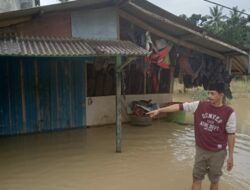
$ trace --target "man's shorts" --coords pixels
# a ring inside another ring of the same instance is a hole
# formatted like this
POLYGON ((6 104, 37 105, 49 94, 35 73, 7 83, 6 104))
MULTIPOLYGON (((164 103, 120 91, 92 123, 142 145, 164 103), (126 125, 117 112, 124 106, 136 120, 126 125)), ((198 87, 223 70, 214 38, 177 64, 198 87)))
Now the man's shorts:
POLYGON ((193 177, 196 179, 200 180, 204 179, 204 177, 207 173, 209 179, 212 183, 216 183, 218 182, 220 177, 222 174, 222 168, 224 163, 225 157, 226 159, 227 152, 225 149, 217 152, 213 152, 202 149, 196 146, 196 150, 195 161, 193 171, 193 177))

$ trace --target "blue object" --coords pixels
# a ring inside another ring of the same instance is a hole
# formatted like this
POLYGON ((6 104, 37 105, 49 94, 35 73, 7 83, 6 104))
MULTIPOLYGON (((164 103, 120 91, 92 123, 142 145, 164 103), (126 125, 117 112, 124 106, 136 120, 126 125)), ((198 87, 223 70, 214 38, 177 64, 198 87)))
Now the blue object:
POLYGON ((86 127, 85 87, 85 58, 77 59, 71 59, 71 61, 66 61, 59 58, 54 58, 50 59, 46 58, 37 58, 36 62, 34 58, 21 58, 5 57, 0 59, 1 62, 0 67, 0 136, 32 133, 36 132, 61 130, 67 128, 81 128, 86 127))
POLYGON ((155 110, 159 108, 159 104, 155 103, 149 103, 148 105, 144 105, 136 104, 139 108, 140 107, 149 112, 150 111, 151 111, 155 110))

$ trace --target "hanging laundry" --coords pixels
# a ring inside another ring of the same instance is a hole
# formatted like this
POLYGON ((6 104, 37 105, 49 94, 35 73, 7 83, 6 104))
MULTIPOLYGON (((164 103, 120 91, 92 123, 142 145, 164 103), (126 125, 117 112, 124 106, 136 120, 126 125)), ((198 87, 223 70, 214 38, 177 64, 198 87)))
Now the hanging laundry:
POLYGON ((152 53, 148 56, 146 56, 146 61, 148 61, 155 64, 164 69, 169 69, 170 67, 170 59, 169 55, 171 48, 166 47, 166 48, 163 49, 157 52, 154 52, 152 53))
POLYGON ((232 94, 230 88, 230 83, 233 77, 230 75, 226 68, 226 66, 222 61, 222 60, 217 59, 217 58, 206 55, 201 55, 194 53, 189 53, 189 54, 182 51, 180 52, 177 64, 177 70, 179 66, 179 74, 183 79, 183 81, 185 88, 190 88, 199 86, 203 86, 203 87, 206 91, 210 83, 221 82, 225 84, 225 96, 230 99, 232 98, 232 94))
POLYGON ((146 48, 145 46, 146 50, 147 50, 151 53, 150 54, 153 52, 156 52, 157 50, 157 49, 154 44, 151 38, 151 36, 149 32, 147 31, 145 34, 146 48))
POLYGON ((189 59, 187 55, 185 54, 181 54, 178 61, 179 61, 180 68, 184 75, 193 75, 193 71, 189 63, 189 59))
POLYGON ((188 55, 184 54, 180 54, 180 56, 178 60, 178 64, 179 62, 181 76, 183 77, 183 80, 185 88, 192 88, 193 86, 193 71, 189 63, 189 59, 188 55))
POLYGON ((148 84, 147 88, 147 92, 150 93, 159 93, 160 86, 159 73, 159 67, 158 67, 154 65, 150 65, 146 72, 147 76, 147 84, 148 84))

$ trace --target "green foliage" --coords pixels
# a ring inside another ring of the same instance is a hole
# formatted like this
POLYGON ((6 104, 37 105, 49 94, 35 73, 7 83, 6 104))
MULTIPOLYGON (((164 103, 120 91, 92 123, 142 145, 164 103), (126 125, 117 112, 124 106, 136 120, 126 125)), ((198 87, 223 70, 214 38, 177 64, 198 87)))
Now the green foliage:
POLYGON ((216 7, 210 8, 210 15, 207 15, 208 20, 206 24, 213 27, 214 28, 220 28, 223 24, 223 23, 227 18, 227 16, 222 14, 224 13, 222 12, 223 8, 219 8, 217 5, 216 7))
POLYGON ((238 7, 233 7, 233 10, 231 11, 229 16, 224 15, 223 12, 223 8, 219 8, 217 5, 216 7, 210 8, 210 15, 205 15, 205 16, 194 14, 190 17, 185 16, 187 15, 182 15, 179 17, 183 18, 188 21, 195 25, 203 28, 208 31, 229 42, 237 44, 245 48, 250 49, 250 16, 246 17, 242 16, 245 10, 238 11, 238 7))
POLYGON ((188 17, 184 14, 178 16, 186 20, 192 24, 198 26, 203 26, 203 25, 207 20, 207 16, 203 16, 200 14, 192 14, 191 17, 188 17))
POLYGON ((193 100, 195 101, 202 100, 206 100, 208 97, 207 91, 202 88, 196 88, 192 93, 191 95, 193 100))

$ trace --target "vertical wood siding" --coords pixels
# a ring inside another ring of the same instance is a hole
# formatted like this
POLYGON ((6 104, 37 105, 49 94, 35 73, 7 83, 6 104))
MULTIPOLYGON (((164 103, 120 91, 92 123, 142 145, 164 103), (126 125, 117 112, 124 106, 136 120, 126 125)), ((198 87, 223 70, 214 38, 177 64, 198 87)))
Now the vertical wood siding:
POLYGON ((85 94, 85 68, 84 61, 65 61, 53 59, 34 61, 34 59, 2 58, 0 60, 0 135, 10 135, 49 131, 60 130, 68 128, 85 127, 86 125, 85 94))

